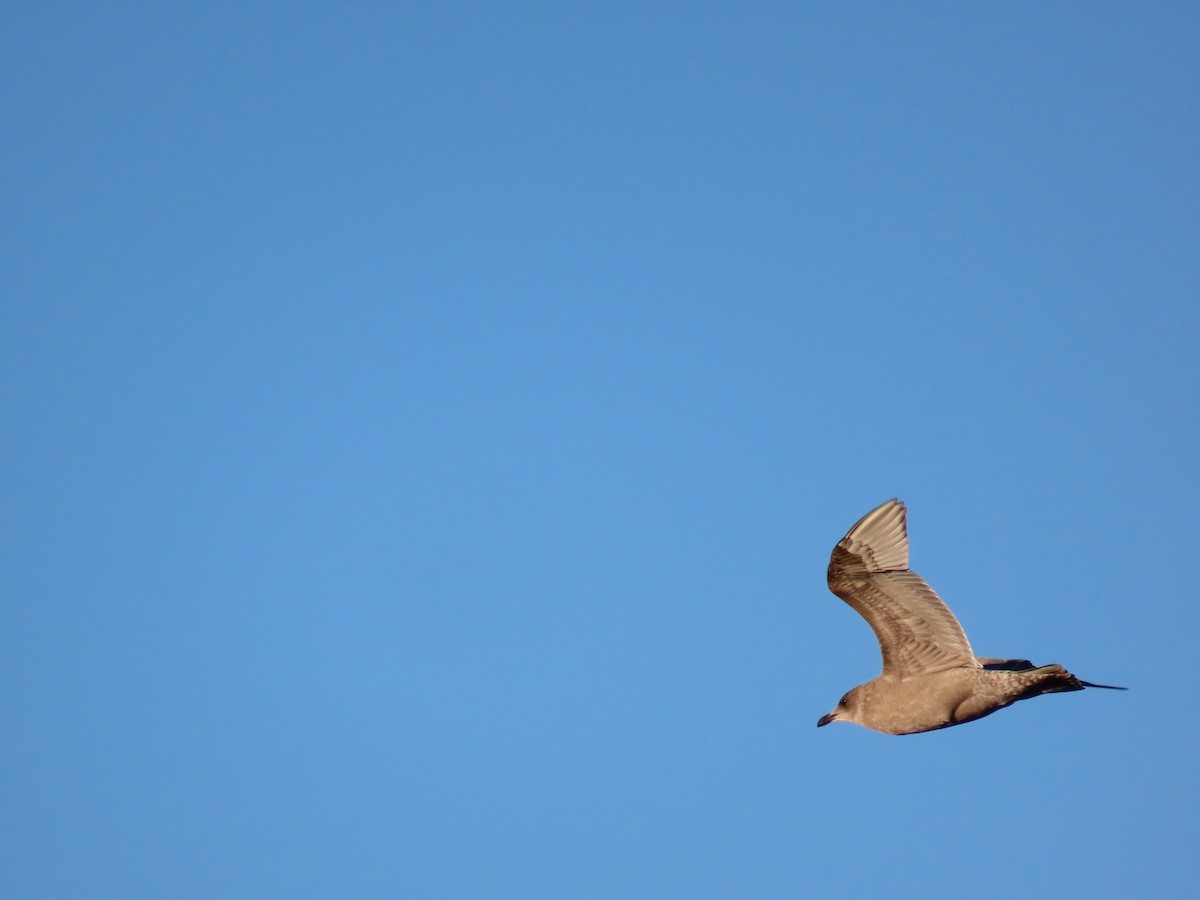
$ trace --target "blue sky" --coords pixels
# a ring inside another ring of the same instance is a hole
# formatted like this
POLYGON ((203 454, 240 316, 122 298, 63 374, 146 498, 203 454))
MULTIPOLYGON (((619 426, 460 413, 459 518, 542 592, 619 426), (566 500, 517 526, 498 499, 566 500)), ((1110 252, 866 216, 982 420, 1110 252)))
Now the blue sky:
POLYGON ((3 301, 0 305, 3 707, 0 893, 23 898, 493 897, 1184 896, 1196 889, 1198 673, 1195 574, 1200 434, 1197 8, 1187 3, 857 4, 42 4, 10 2, 0 14, 3 301), (891 495, 909 503, 913 564, 955 609, 979 653, 1063 663, 1083 678, 1132 687, 1041 698, 964 727, 901 739, 814 721, 879 666, 871 632, 823 583, 829 550, 856 518, 891 495))

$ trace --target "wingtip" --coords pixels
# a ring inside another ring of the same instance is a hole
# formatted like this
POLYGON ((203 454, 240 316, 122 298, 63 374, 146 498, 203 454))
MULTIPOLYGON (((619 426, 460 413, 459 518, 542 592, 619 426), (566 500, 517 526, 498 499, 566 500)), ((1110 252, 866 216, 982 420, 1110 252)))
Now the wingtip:
POLYGON ((869 570, 876 571, 907 569, 908 563, 907 512, 905 504, 897 498, 892 498, 878 505, 863 516, 849 529, 838 545, 856 556, 865 556, 869 570))

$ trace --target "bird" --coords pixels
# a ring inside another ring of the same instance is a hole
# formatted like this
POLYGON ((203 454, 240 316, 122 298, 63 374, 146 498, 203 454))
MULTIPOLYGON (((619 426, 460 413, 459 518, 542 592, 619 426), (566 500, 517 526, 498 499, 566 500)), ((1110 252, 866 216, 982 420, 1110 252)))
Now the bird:
POLYGON ((892 498, 864 515, 833 548, 827 574, 828 587, 868 622, 879 641, 884 669, 880 675, 847 691, 833 710, 817 720, 818 728, 834 722, 850 722, 891 735, 920 733, 958 725, 987 716, 1018 701, 1050 693, 1078 691, 1091 687, 1122 691, 1126 688, 1083 681, 1058 664, 1036 666, 1027 659, 975 656, 963 629, 947 605, 918 574, 910 570, 906 506, 892 498))

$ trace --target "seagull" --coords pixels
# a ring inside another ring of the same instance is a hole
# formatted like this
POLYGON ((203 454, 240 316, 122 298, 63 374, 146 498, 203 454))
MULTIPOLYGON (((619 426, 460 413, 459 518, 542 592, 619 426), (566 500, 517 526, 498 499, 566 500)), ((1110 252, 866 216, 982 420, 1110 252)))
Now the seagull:
POLYGON ((1037 667, 1029 660, 975 656, 959 622, 947 606, 921 577, 909 569, 905 504, 893 498, 864 515, 834 547, 827 573, 828 587, 867 621, 879 641, 883 664, 882 674, 849 690, 832 711, 818 719, 818 728, 833 722, 851 722, 888 734, 911 734, 944 728, 979 719, 1016 702, 1044 694, 1096 688, 1126 690, 1117 686, 1095 684, 1081 680, 1056 663, 1037 667))

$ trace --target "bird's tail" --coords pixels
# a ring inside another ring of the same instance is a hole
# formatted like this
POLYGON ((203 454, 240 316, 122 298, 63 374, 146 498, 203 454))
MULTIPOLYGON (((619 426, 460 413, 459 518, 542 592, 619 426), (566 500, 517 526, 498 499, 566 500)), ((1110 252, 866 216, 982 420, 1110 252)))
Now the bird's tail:
POLYGON ((1058 664, 1051 664, 1022 671, 1022 675, 1031 677, 1024 696, 1029 697, 1047 693, 1075 691, 1091 688, 1099 688, 1117 690, 1128 690, 1123 687, 1097 684, 1081 680, 1058 664))
POLYGON ((1123 691, 1128 689, 1127 687, 1098 684, 1076 679, 1084 688, 1098 688, 1123 691))

